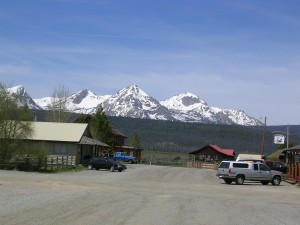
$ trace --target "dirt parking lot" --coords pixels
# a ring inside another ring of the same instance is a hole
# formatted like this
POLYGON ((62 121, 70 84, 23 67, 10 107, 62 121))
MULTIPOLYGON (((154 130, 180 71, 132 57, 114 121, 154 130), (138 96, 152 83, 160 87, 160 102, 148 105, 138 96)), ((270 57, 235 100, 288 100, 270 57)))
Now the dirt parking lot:
POLYGON ((7 225, 53 225, 91 225, 95 224, 116 225, 221 225, 249 225, 253 224, 276 225, 295 225, 300 224, 300 188, 284 182, 279 186, 265 185, 258 183, 246 183, 242 186, 225 184, 215 176, 216 171, 185 168, 179 168, 142 165, 128 165, 129 169, 124 172, 92 171, 88 170, 74 173, 46 174, 11 171, 0 171, 0 225, 7 225))

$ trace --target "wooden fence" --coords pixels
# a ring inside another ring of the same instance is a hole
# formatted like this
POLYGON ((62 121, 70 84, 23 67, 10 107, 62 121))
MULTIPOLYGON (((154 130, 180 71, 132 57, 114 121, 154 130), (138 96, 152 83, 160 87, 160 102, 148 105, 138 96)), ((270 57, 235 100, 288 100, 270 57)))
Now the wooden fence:
POLYGON ((218 165, 213 163, 209 163, 197 162, 193 162, 190 161, 186 162, 186 163, 185 167, 192 168, 210 169, 212 169, 216 170, 218 167, 218 165))
POLYGON ((60 155, 50 155, 46 157, 42 159, 41 159, 34 157, 20 157, 15 159, 11 162, 9 166, 12 168, 15 168, 21 170, 28 170, 32 171, 45 170, 56 170, 61 169, 65 167, 74 166, 76 165, 76 156, 60 155))
POLYGON ((76 156, 58 155, 48 155, 44 162, 43 168, 46 170, 50 168, 50 170, 62 168, 69 166, 75 166, 76 164, 76 156))
POLYGON ((143 160, 142 163, 147 164, 154 165, 173 166, 184 167, 193 168, 208 169, 212 169, 216 170, 218 168, 218 164, 212 163, 197 162, 182 160, 173 160, 157 159, 154 159, 150 160, 143 160))

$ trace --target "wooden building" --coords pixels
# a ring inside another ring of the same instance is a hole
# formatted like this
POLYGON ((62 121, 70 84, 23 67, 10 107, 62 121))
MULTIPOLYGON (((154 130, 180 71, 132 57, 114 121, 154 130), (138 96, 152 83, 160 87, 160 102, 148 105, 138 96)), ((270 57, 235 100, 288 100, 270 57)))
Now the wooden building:
POLYGON ((125 141, 127 138, 127 136, 122 133, 122 132, 117 129, 113 127, 113 132, 115 136, 115 141, 114 152, 123 152, 127 154, 128 155, 134 156, 136 159, 137 163, 140 163, 142 159, 143 148, 136 149, 133 147, 126 145, 125 146, 125 141))
POLYGON ((288 178, 297 182, 300 183, 300 145, 298 145, 293 147, 284 149, 282 153, 285 157, 286 162, 288 165, 288 178))
POLYGON ((108 157, 109 155, 109 150, 110 146, 98 140, 90 138, 86 136, 83 136, 78 144, 79 148, 77 155, 77 160, 78 164, 81 164, 83 160, 88 159, 94 157, 108 157))
POLYGON ((88 133, 87 128, 87 124, 81 123, 66 123, 44 122, 39 122, 33 121, 32 126, 34 131, 32 135, 27 138, 28 144, 32 146, 36 145, 40 145, 47 151, 48 155, 65 156, 72 156, 76 157, 76 164, 81 164, 83 159, 90 157, 99 156, 106 153, 109 146, 97 140, 90 138, 86 136, 88 133))
POLYGON ((223 149, 216 145, 213 145, 209 144, 195 151, 189 153, 192 159, 192 160, 196 161, 209 162, 213 162, 225 160, 233 160, 235 155, 235 151, 232 149, 223 149))
MULTIPOLYGON (((115 143, 111 150, 112 150, 110 153, 113 154, 116 152, 123 152, 129 155, 136 157, 136 162, 140 163, 142 159, 143 148, 135 149, 132 147, 125 144, 127 138, 128 137, 121 132, 121 131, 116 128, 112 126, 112 130, 114 134, 114 139, 115 143)), ((80 120, 84 121, 85 123, 89 123, 91 120, 93 116, 88 114, 81 114, 80 116, 76 115, 72 116, 75 118, 71 118, 71 121, 77 122, 80 120)), ((93 147, 97 149, 95 150, 91 150, 95 153, 96 157, 99 151, 100 152, 100 156, 104 155, 109 155, 109 151, 107 154, 106 153, 105 146, 101 145, 93 147)), ((88 129, 87 133, 87 137, 91 137, 91 133, 88 129)), ((85 149, 88 147, 84 147, 85 149)))

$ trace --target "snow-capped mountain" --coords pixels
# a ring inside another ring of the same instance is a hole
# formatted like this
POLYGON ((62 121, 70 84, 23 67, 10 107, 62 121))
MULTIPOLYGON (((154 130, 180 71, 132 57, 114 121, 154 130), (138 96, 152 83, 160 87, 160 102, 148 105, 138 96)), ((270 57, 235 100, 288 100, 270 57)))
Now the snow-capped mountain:
MULTIPOLYGON (((227 109, 223 109, 216 107, 211 107, 203 100, 191 93, 187 93, 174 96, 169 99, 160 102, 143 91, 136 85, 131 85, 119 91, 114 95, 108 95, 100 96, 86 89, 84 89, 72 95, 67 98, 67 108, 71 111, 79 113, 85 113, 90 114, 95 113, 97 108, 101 103, 104 110, 108 116, 115 116, 150 119, 165 120, 176 120, 186 122, 206 123, 227 124, 235 124, 251 126, 254 125, 262 125, 262 122, 249 116, 243 110, 227 109)), ((15 96, 19 96, 20 102, 26 103, 32 109, 42 109, 47 110, 52 101, 52 97, 47 97, 33 100, 21 85, 8 89, 10 93, 15 96)))
POLYGON ((37 99, 33 99, 36 103, 38 105, 44 110, 48 110, 48 105, 51 104, 52 101, 52 97, 45 97, 43 98, 37 99))
POLYGON ((151 119, 166 120, 174 120, 174 119, 168 109, 160 104, 157 100, 153 98, 140 89, 137 85, 131 85, 121 90, 112 96, 102 103, 103 108, 107 115, 112 116, 117 116, 137 118, 151 119))
POLYGON ((33 109, 38 110, 42 108, 37 104, 36 103, 26 91, 24 87, 20 85, 10 88, 5 89, 14 97, 18 99, 20 105, 24 105, 27 104, 30 109, 33 109))
POLYGON ((168 108, 172 115, 176 120, 187 122, 199 122, 208 123, 213 122, 208 119, 210 117, 209 112, 209 108, 206 102, 202 100, 198 97, 195 95, 190 93, 186 93, 171 97, 170 99, 162 101, 160 101, 161 104, 167 108, 168 108))
MULTIPOLYGON (((80 91, 74 94, 73 94, 67 98, 67 108, 71 111, 78 113, 82 113, 91 114, 95 112, 98 105, 100 104, 111 96, 112 95, 107 95, 101 96, 97 95, 90 91, 86 89, 84 89, 80 91)), ((45 98, 38 99, 34 99, 34 100, 42 109, 47 110, 51 104, 54 98, 50 97, 43 97, 45 98)))
POLYGON ((255 125, 261 125, 261 122, 245 114, 243 111, 239 110, 223 109, 216 107, 209 107, 206 102, 195 95, 190 93, 184 93, 186 94, 181 94, 170 98, 170 99, 159 102, 167 108, 168 108, 172 115, 176 120, 187 122, 210 123, 225 124, 229 124, 250 125, 248 126, 255 125))
POLYGON ((84 89, 79 92, 72 95, 68 98, 68 108, 75 112, 91 114, 91 113, 95 113, 97 106, 102 103, 107 99, 111 97, 111 95, 107 95, 101 96, 97 95, 90 91, 86 89, 84 89))

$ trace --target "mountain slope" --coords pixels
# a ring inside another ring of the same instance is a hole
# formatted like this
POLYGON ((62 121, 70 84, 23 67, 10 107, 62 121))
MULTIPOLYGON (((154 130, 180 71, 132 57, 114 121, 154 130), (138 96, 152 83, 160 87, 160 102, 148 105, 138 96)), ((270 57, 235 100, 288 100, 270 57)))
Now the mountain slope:
POLYGON ((112 95, 110 95, 100 96, 95 94, 92 92, 86 89, 84 89, 79 92, 72 95, 68 98, 68 108, 75 112, 90 114, 95 113, 96 109, 98 106, 98 105, 102 103, 112 95))
MULTIPOLYGON (((93 114, 96 110, 97 106, 110 97, 112 95, 107 95, 103 96, 97 95, 90 91, 86 89, 84 89, 80 91, 74 94, 73 94, 67 98, 67 107, 70 111, 78 113, 93 114)), ((34 99, 34 100, 42 109, 47 110, 52 101, 52 97, 43 97, 45 98, 38 99, 34 99)))
POLYGON ((14 97, 18 99, 20 105, 24 105, 27 104, 30 109, 40 110, 41 108, 31 97, 27 92, 23 86, 19 85, 11 88, 7 88, 8 93, 9 93, 14 97))
POLYGON ((209 107, 206 102, 195 95, 190 93, 184 93, 186 94, 181 94, 170 98, 170 99, 159 102, 167 108, 168 108, 174 118, 180 121, 187 122, 208 123, 227 124, 250 125, 261 125, 260 121, 246 115, 243 111, 239 110, 223 109, 216 107, 209 107))
MULTIPOLYGON (((67 107, 71 112, 90 114, 94 113, 99 105, 102 104, 104 110, 108 116, 115 116, 161 120, 168 120, 172 121, 176 120, 184 122, 224 124, 234 124, 252 126, 262 125, 262 122, 249 116, 242 110, 228 109, 223 109, 216 107, 210 107, 206 102, 195 95, 190 93, 181 94, 160 102, 147 94, 136 85, 131 85, 119 91, 114 95, 106 95, 102 96, 95 94, 87 89, 84 89, 68 97, 67 107)), ((32 99, 22 86, 16 86, 16 87, 9 89, 11 93, 20 98, 20 102, 26 103, 31 109, 42 109, 47 110, 52 101, 52 97, 47 97, 39 99, 32 99)))
POLYGON ((162 106, 158 101, 147 94, 143 91, 136 85, 131 85, 121 90, 112 96, 102 103, 103 108, 107 115, 112 116, 117 116, 137 118, 147 119, 170 120, 174 120, 171 114, 166 107, 162 106))

